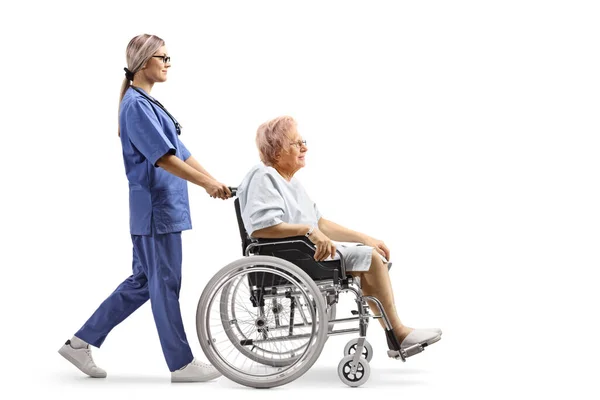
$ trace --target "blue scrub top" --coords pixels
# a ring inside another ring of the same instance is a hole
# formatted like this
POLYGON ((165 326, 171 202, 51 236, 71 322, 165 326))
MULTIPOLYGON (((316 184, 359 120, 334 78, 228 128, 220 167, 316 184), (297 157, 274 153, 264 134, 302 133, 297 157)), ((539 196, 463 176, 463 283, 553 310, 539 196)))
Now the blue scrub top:
POLYGON ((130 87, 122 99, 119 112, 120 136, 122 145, 124 163, 129 186, 130 230, 131 235, 151 235, 154 227, 155 233, 162 234, 192 229, 190 214, 187 181, 176 176, 157 166, 156 161, 167 153, 173 154, 184 161, 192 155, 180 140, 173 122, 163 110, 130 87))

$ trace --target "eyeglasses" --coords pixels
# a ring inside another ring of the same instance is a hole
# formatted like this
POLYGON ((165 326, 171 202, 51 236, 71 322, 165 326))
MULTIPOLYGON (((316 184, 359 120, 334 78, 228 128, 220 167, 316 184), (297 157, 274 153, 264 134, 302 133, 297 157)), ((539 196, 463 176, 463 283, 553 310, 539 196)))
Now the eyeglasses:
POLYGON ((155 55, 151 57, 158 58, 160 58, 164 64, 169 63, 170 63, 171 58, 168 56, 155 55))
POLYGON ((294 146, 298 146, 296 147, 300 148, 303 146, 306 147, 307 143, 306 140, 299 140, 295 142, 291 142, 290 145, 294 146))

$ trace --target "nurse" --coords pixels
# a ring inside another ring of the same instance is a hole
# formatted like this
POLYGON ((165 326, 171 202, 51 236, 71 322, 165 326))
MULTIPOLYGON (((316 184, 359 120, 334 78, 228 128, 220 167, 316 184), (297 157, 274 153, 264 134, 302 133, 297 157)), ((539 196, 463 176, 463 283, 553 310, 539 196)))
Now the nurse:
POLYGON ((150 299, 152 310, 164 356, 173 382, 199 382, 217 378, 220 374, 215 368, 195 359, 189 346, 182 322, 179 302, 182 262, 182 244, 181 231, 192 229, 188 197, 187 181, 203 187, 212 198, 227 199, 232 195, 227 186, 219 182, 200 165, 180 139, 181 126, 151 94, 154 83, 166 82, 170 59, 164 41, 157 36, 144 34, 135 37, 129 42, 126 52, 127 66, 121 92, 119 112, 119 134, 122 146, 125 170, 129 185, 130 231, 133 244, 132 274, 115 289, 75 334, 59 349, 59 353, 88 376, 99 378, 106 378, 106 372, 97 366, 92 358, 90 346, 100 347, 111 330, 150 299))

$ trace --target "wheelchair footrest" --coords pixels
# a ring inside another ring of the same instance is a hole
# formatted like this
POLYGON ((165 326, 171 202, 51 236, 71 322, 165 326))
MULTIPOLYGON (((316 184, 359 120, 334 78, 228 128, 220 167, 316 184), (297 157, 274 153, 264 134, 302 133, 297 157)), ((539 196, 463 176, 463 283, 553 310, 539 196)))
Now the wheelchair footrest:
POLYGON ((406 358, 413 356, 422 352, 427 345, 426 343, 418 343, 404 349, 401 349, 401 346, 397 338, 394 333, 393 329, 389 329, 391 330, 386 330, 387 341, 389 349, 387 353, 390 358, 400 359, 404 362, 406 358))
POLYGON ((400 359, 404 362, 406 361, 404 356, 403 358, 399 351, 395 350, 388 350, 387 353, 388 357, 396 359, 400 359))
POLYGON ((420 353, 424 351, 424 347, 420 344, 416 344, 406 348, 402 350, 388 350, 387 354, 389 357, 397 359, 402 359, 403 362, 407 358, 413 356, 420 353))

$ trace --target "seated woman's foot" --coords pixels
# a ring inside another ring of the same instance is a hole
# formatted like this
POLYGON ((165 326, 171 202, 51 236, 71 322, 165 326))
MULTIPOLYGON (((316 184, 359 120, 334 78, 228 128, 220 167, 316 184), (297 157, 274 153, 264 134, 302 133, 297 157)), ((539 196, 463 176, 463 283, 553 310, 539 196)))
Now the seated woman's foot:
POLYGON ((400 349, 403 350, 410 347, 418 344, 424 347, 433 344, 441 339, 441 334, 435 331, 422 329, 413 329, 409 334, 404 337, 400 344, 400 349))
MULTIPOLYGON (((399 326, 392 329, 394 335, 398 344, 402 344, 403 340, 415 329, 404 326, 399 326)), ((393 333, 386 330, 386 337, 389 350, 397 350, 392 338, 389 336, 393 333)))
POLYGON ((393 328, 395 336, 396 336, 398 343, 402 343, 407 336, 416 329, 414 328, 413 328, 401 325, 393 328))
MULTIPOLYGON (((442 332, 440 328, 416 329, 403 326, 394 328, 394 333, 400 346, 401 351, 416 344, 420 344, 423 346, 427 346, 440 340, 442 332)), ((395 347, 389 337, 387 338, 388 346, 392 351, 395 347)))

